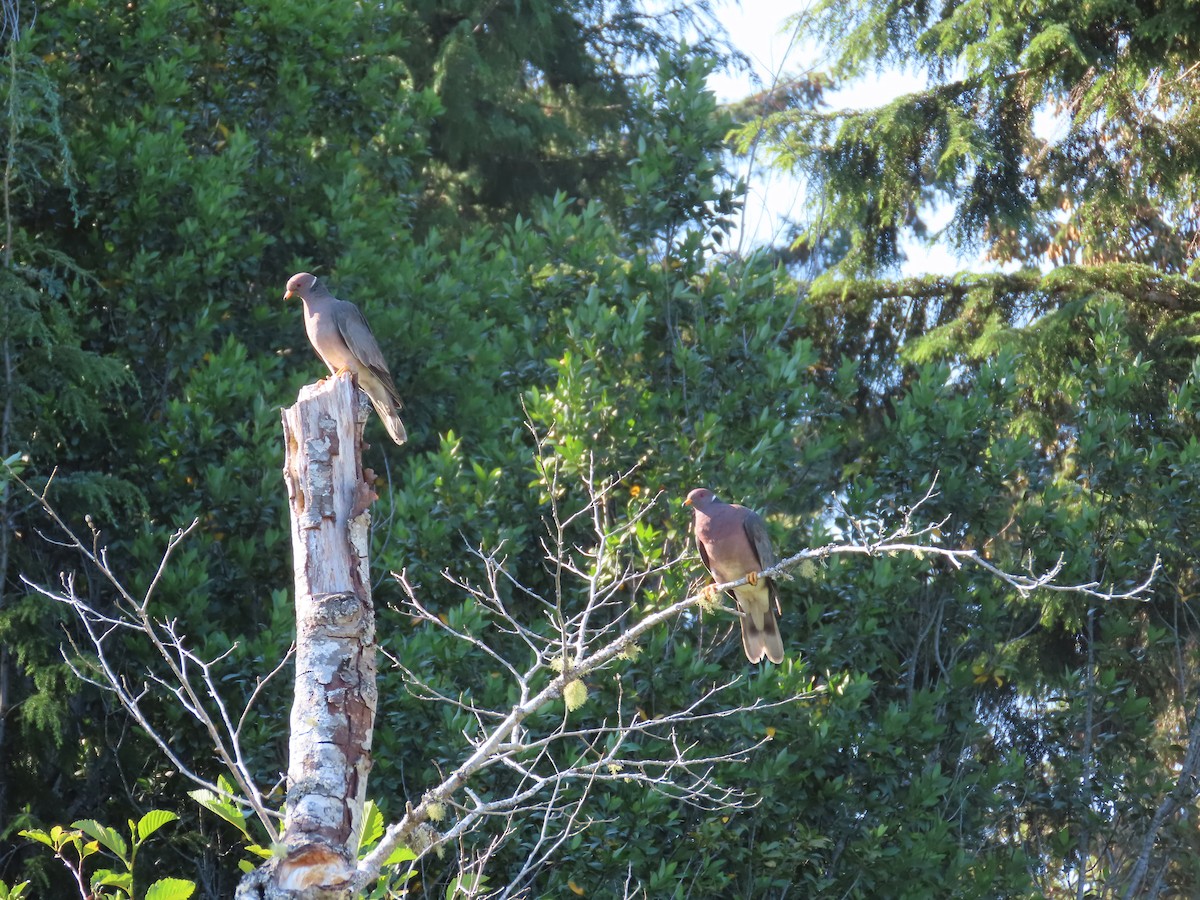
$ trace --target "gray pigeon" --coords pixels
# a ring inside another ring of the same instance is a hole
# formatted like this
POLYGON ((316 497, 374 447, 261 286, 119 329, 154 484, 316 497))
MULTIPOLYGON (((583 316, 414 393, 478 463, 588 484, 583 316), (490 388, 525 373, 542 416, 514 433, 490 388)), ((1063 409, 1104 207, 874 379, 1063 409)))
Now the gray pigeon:
POLYGON ((298 295, 303 302, 306 332, 317 354, 334 375, 348 370, 355 375, 358 385, 367 395, 392 439, 399 445, 407 441, 407 433, 398 413, 402 404, 382 353, 361 311, 352 303, 335 298, 315 275, 303 272, 290 277, 286 287, 285 300, 298 295))
POLYGON ((694 510, 694 529, 697 546, 703 563, 717 583, 731 582, 749 576, 752 582, 729 591, 739 609, 745 655, 750 662, 757 663, 764 657, 777 664, 783 661, 783 647, 776 617, 779 606, 776 584, 771 578, 757 579, 757 573, 776 564, 777 560, 763 520, 755 512, 740 505, 722 502, 707 488, 698 488, 691 491, 684 502, 694 510))

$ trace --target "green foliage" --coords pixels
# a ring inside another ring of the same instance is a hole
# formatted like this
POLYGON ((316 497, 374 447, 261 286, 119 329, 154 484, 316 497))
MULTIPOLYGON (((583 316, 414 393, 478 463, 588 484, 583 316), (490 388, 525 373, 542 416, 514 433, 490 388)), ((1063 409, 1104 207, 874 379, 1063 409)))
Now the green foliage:
POLYGON ((399 52, 417 87, 437 97, 440 113, 430 133, 432 187, 429 196, 443 200, 432 218, 445 226, 464 215, 493 220, 497 213, 528 212, 557 191, 611 197, 632 154, 629 138, 634 124, 648 110, 628 73, 638 65, 653 64, 656 55, 673 44, 666 32, 677 23, 684 27, 705 12, 706 4, 664 10, 661 21, 638 15, 625 3, 540 0, 506 5, 474 0, 451 4, 424 0, 404 5, 403 32, 412 37, 399 52))
POLYGON ((718 64, 718 59, 705 54, 689 55, 685 46, 683 53, 663 51, 659 56, 655 79, 643 87, 642 120, 635 124, 636 154, 628 163, 628 178, 623 182, 626 216, 633 240, 648 250, 661 243, 669 252, 689 246, 697 253, 702 244, 684 239, 684 234, 720 242, 731 225, 738 188, 719 179, 723 164, 713 152, 714 143, 730 126, 725 113, 719 111, 712 93, 704 89, 704 80, 718 64))
MULTIPOLYGON (((240 871, 248 873, 273 855, 272 849, 260 845, 252 835, 247 819, 241 809, 245 801, 239 801, 232 785, 224 776, 218 776, 219 794, 207 789, 192 790, 189 795, 200 805, 237 829, 242 843, 251 858, 238 861, 240 871)), ((399 846, 385 861, 383 874, 366 895, 374 900, 398 896, 404 884, 414 876, 416 870, 403 864, 416 859, 417 855, 409 847, 399 846)), ((357 856, 362 858, 378 843, 384 834, 385 824, 382 813, 374 801, 367 801, 363 814, 363 823, 358 837, 357 856)))
MULTIPOLYGON (((880 728, 896 730, 886 745, 897 760, 914 747, 924 751, 901 768, 937 802, 961 803, 955 853, 929 859, 947 872, 941 890, 915 870, 896 882, 897 858, 863 849, 864 877, 850 885, 833 878, 821 891, 858 896, 1136 896, 1149 888, 1148 865, 1163 892, 1194 893, 1195 867, 1180 843, 1172 802, 1183 752, 1200 740, 1191 716, 1198 624, 1187 603, 1197 583, 1187 532, 1195 527, 1193 493, 1196 290, 1184 273, 1196 267, 1195 149, 1194 10, 1180 3, 1148 11, 1122 7, 966 3, 938 9, 866 1, 855 4, 820 3, 799 16, 798 27, 829 47, 834 71, 813 80, 823 90, 877 67, 900 66, 922 72, 927 86, 874 108, 833 110, 820 89, 800 93, 734 134, 742 151, 764 135, 781 163, 802 173, 814 215, 802 237, 808 250, 841 263, 809 286, 805 334, 828 368, 816 378, 843 393, 856 410, 836 510, 822 526, 833 534, 874 533, 892 511, 924 493, 936 472, 938 491, 920 509, 939 543, 970 547, 1007 569, 1061 567, 1067 582, 1127 585, 1141 580, 1159 558, 1164 572, 1150 601, 1136 606, 1066 593, 1016 594, 921 558, 874 560, 865 583, 844 562, 827 566, 808 605, 809 661, 818 670, 861 672, 872 684, 861 739, 839 747, 843 768, 880 728), (956 214, 941 239, 1027 268, 1006 273, 877 280, 863 275, 899 261, 903 239, 926 237, 924 216, 943 203, 956 214), (918 733, 903 727, 926 695, 939 713, 918 733), (885 871, 889 888, 870 882, 885 871)), ((881 821, 868 834, 885 846, 896 840, 881 821)), ((921 849, 895 845, 905 863, 922 861, 921 849)), ((849 804, 871 826, 869 796, 849 804)), ((840 774, 838 801, 859 782, 840 774)), ((921 815, 905 804, 906 827, 921 815)))
MULTIPOLYGON (((653 121, 660 93, 643 91, 614 61, 657 60, 674 18, 646 20, 593 4, 462 8, 375 3, 349 16, 328 4, 263 1, 240 6, 156 0, 132 6, 51 2, 5 43, 3 100, 13 126, 6 131, 8 258, 0 278, 4 367, 2 458, 28 458, 24 476, 40 490, 58 466, 48 497, 75 524, 90 515, 97 540, 136 591, 148 584, 169 533, 197 517, 201 527, 158 583, 156 615, 187 622, 191 645, 208 659, 238 647, 222 674, 226 703, 239 708, 286 652, 292 631, 285 496, 278 478, 278 409, 319 368, 306 347, 298 311, 279 300, 286 277, 300 268, 337 272, 329 282, 365 308, 406 397, 415 454, 368 461, 385 477, 378 532, 380 565, 436 573, 460 538, 520 540, 528 524, 503 515, 502 475, 521 455, 520 391, 546 378, 549 307, 511 301, 528 295, 535 245, 497 253, 507 235, 469 224, 542 208, 545 190, 611 193, 621 186, 631 153, 623 130, 628 120, 653 121)), ((29 807, 34 824, 82 803, 81 815, 126 815, 130 791, 167 791, 155 803, 186 803, 134 732, 121 741, 98 737, 123 731, 122 717, 74 682, 61 661, 62 615, 26 592, 18 574, 46 584, 77 563, 36 537, 42 522, 5 481, 0 533, 0 664, 13 687, 2 699, 0 810, 29 807)), ((286 719, 250 715, 241 736, 257 770, 274 773, 286 748, 286 719)), ((166 697, 158 710, 186 759, 207 759, 205 741, 166 697)), ((258 692, 263 709, 286 706, 286 678, 258 692)), ((147 659, 131 645, 113 663, 135 669, 147 659)), ((670 60, 679 71, 701 72, 701 64, 670 60)), ((110 601, 98 582, 88 588, 100 604, 110 601)))
POLYGON ((478 896, 479 892, 488 890, 489 880, 487 876, 481 875, 474 875, 462 874, 455 877, 446 888, 444 895, 445 900, 458 900, 458 898, 468 898, 478 896))
POLYGON ((134 870, 138 851, 151 835, 163 826, 177 820, 179 816, 163 810, 151 810, 137 821, 129 820, 129 840, 125 839, 119 832, 94 820, 81 820, 73 823, 70 829, 55 825, 47 831, 39 829, 22 830, 20 834, 30 840, 48 847, 71 872, 82 893, 87 885, 86 896, 97 898, 141 898, 145 900, 188 900, 197 888, 194 882, 176 878, 159 878, 141 891, 135 891, 134 870), (119 869, 96 868, 85 876, 86 860, 105 851, 119 862, 119 869))
POLYGON ((833 109, 819 92, 769 106, 772 112, 743 124, 735 139, 743 153, 762 136, 779 163, 804 175, 811 214, 800 238, 807 244, 833 243, 842 269, 859 273, 900 262, 903 235, 926 236, 925 220, 932 208, 949 205, 955 217, 942 236, 959 249, 986 251, 992 259, 1036 264, 1142 262, 1172 273, 1193 272, 1197 261, 1197 104, 1194 78, 1196 10, 1189 2, 1169 2, 1148 11, 1120 4, 999 3, 976 0, 944 6, 824 0, 796 14, 792 26, 816 46, 829 48, 831 71, 824 79, 838 86, 874 69, 904 68, 925 76, 925 87, 870 109, 833 109))
POLYGON ((216 781, 221 793, 216 793, 208 789, 199 789, 189 792, 189 796, 202 807, 237 828, 246 851, 253 856, 252 860, 243 859, 238 861, 238 867, 243 872, 250 872, 265 859, 271 858, 272 852, 270 848, 262 846, 252 835, 247 819, 239 804, 233 785, 221 774, 216 781))
MULTIPOLYGON (((85 522, 134 590, 146 588, 173 529, 201 520, 156 587, 154 617, 179 621, 202 657, 228 653, 218 674, 231 710, 256 697, 241 739, 264 786, 285 767, 287 677, 259 686, 292 641, 289 551, 276 410, 319 371, 281 287, 293 270, 314 269, 367 312, 405 398, 412 443, 395 452, 372 421, 367 464, 380 474, 372 563, 381 647, 447 695, 500 711, 518 700, 505 672, 438 628, 400 616, 391 571, 403 572, 428 609, 460 633, 495 636, 492 617, 443 574, 478 582, 492 553, 515 579, 498 588, 521 620, 552 628, 528 592, 552 594, 559 575, 540 544, 555 509, 579 508, 586 478, 610 485, 605 565, 651 570, 687 548, 686 490, 702 484, 763 512, 780 552, 881 534, 929 492, 914 521, 934 544, 967 547, 1011 571, 1062 564, 1065 581, 1130 584, 1160 556, 1164 574, 1144 604, 1016 589, 927 555, 840 558, 799 569, 783 587, 785 665, 746 668, 729 615, 709 611, 674 622, 585 684, 570 722, 593 727, 623 708, 673 712, 731 673, 743 675, 721 702, 776 705, 686 728, 677 738, 707 756, 767 743, 711 777, 748 798, 743 808, 698 809, 620 779, 597 785, 554 864, 523 875, 532 896, 619 895, 632 883, 651 896, 1021 897, 1120 893, 1147 838, 1163 884, 1187 897, 1198 880, 1190 820, 1169 815, 1149 834, 1186 761, 1195 672, 1200 390, 1194 284, 1182 275, 1194 258, 1194 80, 1183 79, 1191 13, 1181 5, 1125 16, 1110 5, 1028 10, 971 2, 934 14, 910 6, 819 4, 809 16, 833 42, 839 78, 885 59, 963 75, 872 111, 815 109, 828 82, 817 76, 771 124, 826 215, 808 247, 856 272, 892 259, 932 198, 951 197, 959 243, 984 243, 996 258, 1107 262, 979 277, 794 281, 765 255, 719 256, 737 197, 720 161, 729 121, 703 87, 715 60, 707 48, 675 47, 660 27, 608 4, 376 4, 355 8, 266 0, 235 6, 152 0, 132 5, 51 1, 5 51, 10 242, 0 280, 5 389, 0 451, 74 523, 85 522), (1054 98, 1071 101, 1066 139, 1043 143, 1031 117, 1054 98)), ((134 892, 134 853, 170 815, 140 809, 189 809, 182 784, 116 710, 72 680, 57 651, 70 624, 17 580, 49 582, 78 563, 36 536, 43 524, 4 479, 0 659, 13 687, 0 712, 0 812, 77 868, 109 865, 95 890, 150 897, 185 896, 173 878, 134 892), (129 835, 97 824, 130 819, 129 835)), ((361 853, 376 845, 385 823, 460 763, 478 722, 460 708, 411 696, 398 670, 384 671, 361 853)), ((165 693, 147 705, 185 757, 222 789, 191 794, 206 812, 173 842, 210 896, 230 896, 240 869, 268 855, 190 721, 165 693)), ((521 872, 543 824, 531 816, 493 847, 488 831, 461 837, 464 860, 489 855, 484 873, 404 848, 372 895, 461 896, 506 885, 521 872)), ((658 571, 627 598, 634 616, 661 608, 701 583, 699 563, 658 571)), ((52 891, 70 889, 23 846, 2 864, 52 891)), ((575 522, 563 536, 581 572, 598 565, 593 530, 575 522)), ((525 724, 533 731, 560 723, 573 698, 556 701, 525 724)), ((470 785, 482 797, 510 789, 509 775, 487 774, 470 785)), ((148 657, 131 643, 112 662, 139 673, 148 657)), ((112 598, 84 572, 79 587, 102 609, 112 598)))
POLYGON ((0 101, 7 116, 3 144, 3 248, 0 254, 0 459, 6 460, 0 480, 0 691, 0 821, 13 822, 12 811, 45 791, 43 763, 65 746, 69 675, 55 647, 45 639, 46 629, 58 630, 57 616, 23 600, 19 573, 51 570, 63 564, 65 557, 52 546, 31 538, 28 501, 9 478, 18 472, 40 486, 50 471, 33 461, 71 456, 72 464, 61 480, 82 503, 63 510, 74 517, 95 510, 118 515, 145 510, 135 487, 113 469, 94 448, 113 436, 111 397, 132 383, 122 363, 101 353, 87 340, 90 311, 76 293, 89 283, 88 275, 54 241, 53 228, 78 224, 77 175, 63 116, 60 90, 47 65, 33 50, 34 40, 17 3, 5 8, 4 52, 0 67, 0 101))

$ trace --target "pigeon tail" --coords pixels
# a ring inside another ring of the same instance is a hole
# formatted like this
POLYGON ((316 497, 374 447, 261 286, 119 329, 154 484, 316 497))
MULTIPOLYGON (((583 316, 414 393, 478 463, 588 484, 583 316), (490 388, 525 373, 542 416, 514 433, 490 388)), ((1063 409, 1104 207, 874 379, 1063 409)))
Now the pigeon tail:
POLYGON ((758 663, 765 657, 775 664, 782 663, 784 656, 782 641, 774 613, 768 609, 764 616, 761 628, 756 624, 752 615, 744 613, 740 616, 742 631, 742 640, 745 654, 750 663, 758 663))
POLYGON ((767 658, 775 664, 782 664, 784 657, 784 650, 776 616, 769 610, 764 621, 764 627, 762 633, 763 644, 767 658))
POLYGON ((400 418, 394 409, 389 408, 384 404, 371 400, 391 439, 398 445, 403 445, 407 440, 407 432, 400 418))
POLYGON ((399 446, 407 441, 407 432, 399 416, 398 411, 402 404, 389 375, 368 369, 357 371, 357 384, 367 395, 393 441, 399 446))

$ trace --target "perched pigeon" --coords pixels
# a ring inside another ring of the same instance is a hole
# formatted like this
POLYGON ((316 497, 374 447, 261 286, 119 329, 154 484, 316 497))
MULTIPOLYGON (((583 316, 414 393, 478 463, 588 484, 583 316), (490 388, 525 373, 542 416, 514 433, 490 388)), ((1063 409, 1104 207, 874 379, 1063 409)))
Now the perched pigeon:
POLYGON ((303 302, 306 331, 315 351, 333 374, 349 370, 355 375, 359 387, 366 393, 392 439, 399 445, 407 441, 407 433, 398 413, 402 404, 382 353, 361 311, 354 304, 333 297, 315 275, 301 272, 290 278, 286 287, 285 300, 298 295, 303 302))
POLYGON ((707 488, 697 488, 690 492, 684 504, 693 507, 695 538, 702 561, 717 583, 724 583, 750 577, 751 583, 730 590, 740 612, 744 652, 751 663, 760 662, 764 656, 776 664, 783 661, 783 647, 776 617, 779 606, 776 586, 771 578, 757 579, 757 573, 777 562, 764 522, 756 513, 740 505, 722 502, 707 488))

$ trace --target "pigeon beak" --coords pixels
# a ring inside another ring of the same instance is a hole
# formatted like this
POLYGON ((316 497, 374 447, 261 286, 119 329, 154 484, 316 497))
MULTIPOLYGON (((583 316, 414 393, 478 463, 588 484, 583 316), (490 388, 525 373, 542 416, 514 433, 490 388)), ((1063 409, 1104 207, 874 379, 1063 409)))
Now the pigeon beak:
POLYGON ((684 500, 684 506, 691 506, 693 501, 689 498, 688 498, 684 500))
POLYGON ((295 296, 295 292, 291 290, 286 290, 284 297, 285 300, 289 300, 295 296))

